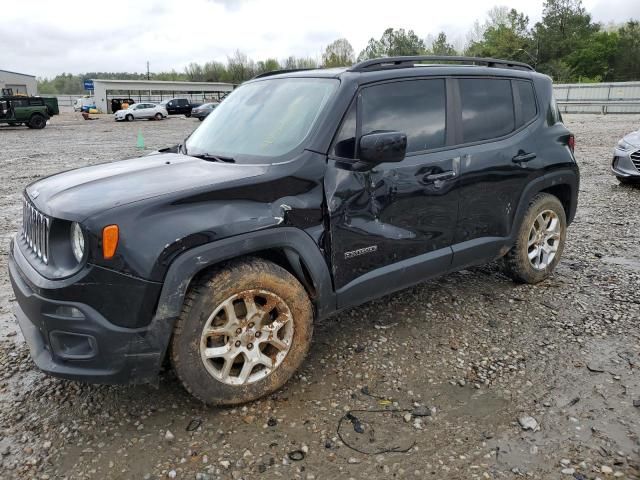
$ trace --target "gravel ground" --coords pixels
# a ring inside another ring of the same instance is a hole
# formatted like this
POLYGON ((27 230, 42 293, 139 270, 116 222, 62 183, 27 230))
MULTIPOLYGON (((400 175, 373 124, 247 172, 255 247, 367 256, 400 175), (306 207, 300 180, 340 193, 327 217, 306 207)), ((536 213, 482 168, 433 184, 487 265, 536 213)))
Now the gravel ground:
POLYGON ((450 479, 497 478, 585 479, 640 478, 640 299, 640 244, 636 239, 640 224, 640 188, 620 186, 607 172, 612 147, 621 136, 640 127, 640 116, 566 115, 565 121, 576 136, 582 181, 577 219, 570 229, 564 256, 552 278, 538 286, 514 285, 492 264, 449 275, 337 315, 317 325, 311 352, 302 370, 279 393, 241 408, 208 409, 188 396, 170 371, 163 373, 159 388, 95 386, 49 378, 36 371, 11 314, 13 298, 6 269, 9 238, 19 229, 20 193, 25 183, 60 170, 138 155, 135 139, 140 131, 149 150, 180 142, 199 122, 175 117, 166 121, 116 124, 106 117, 89 123, 72 114, 55 117, 44 131, 32 131, 25 128, 0 128, 0 398, 0 478, 138 479, 157 478, 219 479, 445 478, 450 479))

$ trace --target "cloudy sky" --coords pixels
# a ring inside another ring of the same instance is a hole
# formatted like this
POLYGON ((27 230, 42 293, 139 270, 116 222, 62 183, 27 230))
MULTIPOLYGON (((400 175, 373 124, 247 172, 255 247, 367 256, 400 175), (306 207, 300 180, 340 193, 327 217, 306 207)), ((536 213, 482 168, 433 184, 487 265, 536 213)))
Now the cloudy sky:
MULTIPOLYGON (((53 76, 62 72, 80 73, 88 71, 144 71, 149 59, 152 72, 174 69, 180 71, 191 61, 224 60, 238 48, 256 60, 269 57, 284 58, 291 55, 319 58, 324 47, 336 38, 347 37, 358 54, 372 36, 378 39, 386 27, 413 29, 422 39, 443 30, 457 43, 463 42, 475 19, 483 21, 487 10, 495 5, 509 5, 527 14, 532 23, 540 19, 543 0, 384 0, 349 1, 345 0, 167 0, 22 0, 18 1, 2 1, 0 36, 0 68, 42 76, 53 76)), ((582 0, 597 22, 610 23, 640 17, 640 0, 582 0)))

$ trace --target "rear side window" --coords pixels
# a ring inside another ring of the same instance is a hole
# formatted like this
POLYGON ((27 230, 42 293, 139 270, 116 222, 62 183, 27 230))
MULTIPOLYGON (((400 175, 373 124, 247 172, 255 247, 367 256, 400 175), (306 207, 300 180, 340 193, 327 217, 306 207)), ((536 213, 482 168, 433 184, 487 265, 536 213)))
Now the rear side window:
POLYGON ((515 130, 515 120, 513 99, 510 79, 495 79, 475 78, 473 79, 459 79, 462 116, 462 135, 464 143, 486 140, 503 136, 515 130))
POLYGON ((514 98, 519 99, 521 112, 521 116, 518 127, 527 123, 536 116, 537 110, 534 92, 532 82, 517 80, 514 83, 517 95, 514 98))
POLYGON ((406 133, 408 141, 407 153, 439 148, 445 145, 446 102, 445 93, 445 81, 441 79, 396 82, 376 85, 363 89, 361 103, 361 131, 362 135, 378 131, 391 130, 406 133))

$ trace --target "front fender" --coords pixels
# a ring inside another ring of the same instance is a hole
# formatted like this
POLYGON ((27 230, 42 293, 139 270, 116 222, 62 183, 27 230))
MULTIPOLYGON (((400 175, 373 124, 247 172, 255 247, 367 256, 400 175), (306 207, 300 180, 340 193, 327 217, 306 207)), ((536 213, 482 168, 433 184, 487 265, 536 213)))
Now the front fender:
POLYGON ((332 284, 330 273, 324 258, 317 245, 309 235, 300 229, 292 227, 279 227, 231 237, 196 247, 181 254, 171 263, 165 278, 154 317, 147 331, 148 340, 161 352, 160 358, 164 357, 176 320, 181 313, 185 296, 193 278, 204 269, 221 262, 268 249, 279 248, 291 252, 300 257, 310 274, 316 294, 316 310, 318 319, 325 318, 336 310, 336 299, 332 284))

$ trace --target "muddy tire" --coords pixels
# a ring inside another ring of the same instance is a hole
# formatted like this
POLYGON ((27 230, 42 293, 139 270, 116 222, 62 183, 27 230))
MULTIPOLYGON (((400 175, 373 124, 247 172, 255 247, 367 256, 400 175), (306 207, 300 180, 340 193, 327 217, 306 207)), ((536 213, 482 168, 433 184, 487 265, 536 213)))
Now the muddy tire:
POLYGON ((515 282, 522 283, 536 284, 548 278, 560 260, 563 251, 566 238, 566 216, 563 206, 557 197, 546 193, 540 193, 532 200, 521 224, 515 244, 504 258, 505 271, 515 282))
POLYGON ((127 114, 125 117, 126 121, 130 122, 134 121, 134 116, 131 114, 127 114))
POLYGON ((187 391, 208 405, 233 405, 251 401, 273 392, 283 386, 302 364, 310 345, 313 328, 313 309, 304 287, 286 270, 270 262, 255 257, 230 262, 211 272, 192 286, 186 295, 182 313, 176 324, 170 346, 170 356, 174 370, 187 391))
POLYGON ((45 128, 46 124, 46 120, 44 116, 39 114, 35 114, 33 115, 32 115, 28 122, 27 126, 32 129, 41 129, 45 128))

